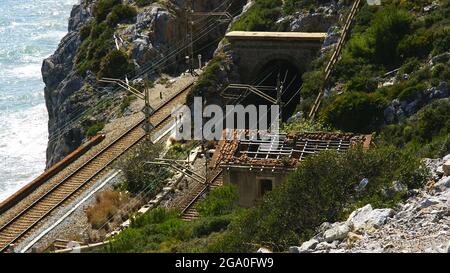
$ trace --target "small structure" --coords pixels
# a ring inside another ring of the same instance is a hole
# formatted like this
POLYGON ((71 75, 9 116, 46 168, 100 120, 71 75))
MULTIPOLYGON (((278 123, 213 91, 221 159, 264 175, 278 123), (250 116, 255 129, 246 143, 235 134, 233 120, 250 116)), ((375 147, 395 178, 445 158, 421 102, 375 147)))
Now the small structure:
POLYGON ((263 134, 246 130, 233 130, 224 132, 230 134, 234 137, 220 141, 218 146, 212 159, 212 164, 211 168, 222 168, 222 172, 224 184, 233 184, 237 186, 239 193, 239 205, 245 207, 250 207, 254 205, 256 200, 261 197, 267 192, 272 190, 274 186, 282 182, 287 175, 296 168, 299 163, 307 157, 320 151, 327 150, 335 150, 339 152, 343 152, 358 145, 368 149, 371 142, 371 135, 358 135, 350 133, 340 133, 318 132, 313 133, 263 134))
POLYGON ((231 31, 225 36, 238 56, 237 61, 239 68, 241 79, 244 83, 250 83, 263 71, 268 67, 272 67, 274 63, 284 63, 289 64, 296 68, 301 75, 307 70, 308 66, 320 50, 327 35, 326 33, 287 32, 260 32, 238 31, 231 31))

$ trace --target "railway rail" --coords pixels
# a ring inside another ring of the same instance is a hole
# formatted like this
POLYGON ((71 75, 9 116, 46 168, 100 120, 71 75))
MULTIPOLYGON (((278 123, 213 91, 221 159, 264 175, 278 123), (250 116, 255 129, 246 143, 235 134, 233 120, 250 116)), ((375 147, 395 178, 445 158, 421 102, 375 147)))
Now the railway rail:
POLYGON ((313 105, 309 114, 309 119, 313 121, 316 117, 319 111, 321 103, 326 91, 326 89, 336 65, 340 58, 344 47, 350 35, 351 29, 354 22, 358 13, 363 5, 363 0, 356 0, 353 4, 349 14, 346 20, 341 36, 329 61, 325 69, 324 74, 325 75, 321 89, 313 105))
POLYGON ((205 184, 201 184, 194 190, 194 194, 190 195, 194 198, 190 199, 187 199, 187 202, 180 204, 182 209, 180 214, 183 221, 191 221, 199 217, 196 207, 198 204, 199 200, 203 197, 205 193, 212 189, 214 189, 223 185, 222 171, 220 169, 209 182, 205 184))
MULTIPOLYGON (((108 170, 112 163, 127 151, 143 140, 146 136, 145 131, 141 128, 145 121, 145 118, 137 123, 114 140, 75 170, 56 184, 32 203, 0 227, 0 252, 4 252, 10 245, 19 243, 26 239, 30 234, 41 226, 46 218, 59 208, 67 204, 101 178, 104 173, 108 170)), ((150 116, 150 122, 154 127, 149 133, 150 137, 155 136, 161 128, 165 128, 170 124, 172 109, 176 106, 185 102, 187 95, 193 84, 193 82, 186 87, 179 91, 165 102, 155 109, 154 113, 150 116)))

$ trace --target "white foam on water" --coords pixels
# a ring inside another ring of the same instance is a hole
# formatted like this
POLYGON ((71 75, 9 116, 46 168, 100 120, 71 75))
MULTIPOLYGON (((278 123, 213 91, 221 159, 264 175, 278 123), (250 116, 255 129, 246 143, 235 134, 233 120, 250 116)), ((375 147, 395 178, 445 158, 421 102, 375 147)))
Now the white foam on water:
POLYGON ((45 169, 45 154, 48 135, 47 128, 47 112, 44 104, 40 104, 25 111, 17 112, 0 116, 0 165, 3 171, 2 178, 2 183, 0 183, 0 201, 16 191, 27 182, 30 182, 34 177, 45 169))
POLYGON ((68 19, 72 5, 78 3, 78 0, 29 0, 25 1, 9 0, 0 0, 0 202, 42 173, 45 167, 48 133, 47 129, 48 117, 45 105, 41 72, 42 61, 53 53, 60 41, 67 31, 68 19))
POLYGON ((23 78, 40 78, 41 76, 41 65, 39 64, 26 64, 28 65, 19 66, 13 67, 15 68, 8 69, 4 72, 8 75, 6 76, 11 76, 23 78))

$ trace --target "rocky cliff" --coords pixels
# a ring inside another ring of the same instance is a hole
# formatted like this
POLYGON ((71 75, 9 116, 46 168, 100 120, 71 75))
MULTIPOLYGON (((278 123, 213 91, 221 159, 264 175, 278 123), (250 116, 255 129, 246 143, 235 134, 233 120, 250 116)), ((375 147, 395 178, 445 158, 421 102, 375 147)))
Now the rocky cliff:
MULTIPOLYGON (((122 1, 82 0, 79 4, 74 6, 70 16, 68 33, 62 40, 54 54, 43 62, 42 73, 45 84, 45 98, 49 116, 49 138, 47 152, 47 167, 52 165, 83 143, 92 132, 101 128, 105 123, 121 114, 112 110, 119 106, 124 95, 112 86, 106 86, 99 83, 101 66, 104 66, 106 56, 117 47, 125 54, 131 67, 123 77, 135 78, 135 82, 153 80, 162 72, 177 74, 187 69, 184 58, 186 52, 186 31, 185 0, 157 1, 122 1), (130 7, 127 11, 108 9, 107 3, 130 7), (157 70, 144 70, 153 64, 169 56, 157 70), (178 48, 177 54, 169 54, 178 48), (129 17, 123 20, 124 13, 129 17)), ((203 33, 201 37, 196 43, 196 48, 200 48, 196 54, 202 53, 206 58, 211 57, 220 39, 224 35, 227 25, 215 23, 205 19, 201 24, 196 25, 194 31, 200 32, 207 26, 216 25, 203 33)), ((195 11, 208 11, 227 8, 221 0, 195 1, 195 11)), ((233 1, 233 11, 239 10, 246 1, 233 1)))

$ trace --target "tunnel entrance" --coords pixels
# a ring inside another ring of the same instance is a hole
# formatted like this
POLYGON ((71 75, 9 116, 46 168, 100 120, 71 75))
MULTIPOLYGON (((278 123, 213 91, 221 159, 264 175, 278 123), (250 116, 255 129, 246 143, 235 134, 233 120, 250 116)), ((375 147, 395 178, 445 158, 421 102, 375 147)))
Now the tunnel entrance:
MULTIPOLYGON (((264 65, 253 78, 252 82, 248 83, 257 86, 261 86, 264 90, 265 93, 273 98, 277 98, 277 93, 275 90, 265 89, 265 87, 276 87, 278 80, 282 83, 283 89, 282 95, 283 109, 283 121, 288 120, 293 115, 298 103, 300 100, 300 93, 299 91, 302 85, 302 75, 300 70, 295 65, 288 61, 284 60, 273 60, 264 65)), ((255 105, 264 105, 271 106, 270 102, 255 94, 250 94, 243 102, 244 105, 254 104, 255 105)))

